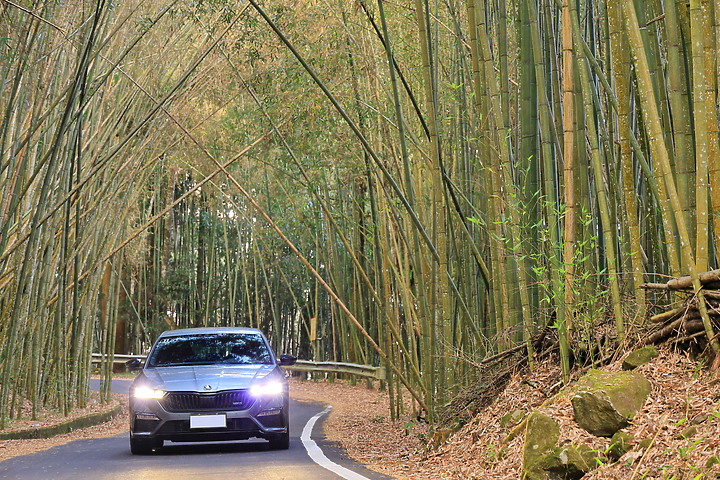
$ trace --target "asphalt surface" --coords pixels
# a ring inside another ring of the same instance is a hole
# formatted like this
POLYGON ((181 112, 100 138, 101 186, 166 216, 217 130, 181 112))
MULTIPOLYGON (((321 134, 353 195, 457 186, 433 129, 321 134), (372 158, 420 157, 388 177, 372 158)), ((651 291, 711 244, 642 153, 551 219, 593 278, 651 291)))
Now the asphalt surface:
MULTIPOLYGON (((86 479, 175 480, 200 478, 204 479, 325 480, 344 478, 382 480, 391 478, 371 471, 349 458, 336 446, 324 440, 321 433, 321 418, 312 430, 311 437, 330 461, 354 472, 361 476, 343 477, 314 463, 309 456, 300 438, 301 432, 311 418, 326 408, 322 405, 290 400, 291 435, 289 450, 270 451, 266 441, 257 439, 234 442, 210 443, 167 443, 160 451, 148 456, 134 456, 130 454, 128 435, 120 435, 107 438, 78 440, 43 451, 0 462, 0 479, 66 479, 79 480, 86 479)), ((113 391, 126 394, 130 382, 115 380, 113 384, 113 391)))

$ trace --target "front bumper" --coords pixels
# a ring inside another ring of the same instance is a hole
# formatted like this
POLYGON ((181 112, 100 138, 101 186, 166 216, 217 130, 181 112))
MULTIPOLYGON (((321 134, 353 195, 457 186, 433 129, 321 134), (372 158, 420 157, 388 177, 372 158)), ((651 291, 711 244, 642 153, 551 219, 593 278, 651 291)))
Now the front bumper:
POLYGON ((243 440, 255 437, 269 439, 288 431, 288 402, 286 394, 263 398, 257 398, 249 407, 242 410, 209 410, 178 412, 171 412, 165 409, 159 400, 130 398, 130 434, 132 438, 144 438, 150 440, 167 440, 177 442, 243 440), (225 427, 191 428, 191 417, 197 415, 225 415, 225 427))

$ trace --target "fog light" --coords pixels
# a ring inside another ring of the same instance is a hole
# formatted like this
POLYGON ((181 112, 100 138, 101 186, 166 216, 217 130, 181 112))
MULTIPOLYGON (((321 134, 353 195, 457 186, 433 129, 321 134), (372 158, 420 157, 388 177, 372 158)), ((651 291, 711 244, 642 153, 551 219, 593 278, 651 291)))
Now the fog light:
POLYGON ((280 409, 271 409, 273 410, 269 410, 263 411, 257 414, 258 417, 269 416, 274 415, 278 415, 283 411, 280 409))
POLYGON ((139 413, 141 414, 136 414, 136 419, 139 420, 159 421, 159 417, 153 414, 139 413))

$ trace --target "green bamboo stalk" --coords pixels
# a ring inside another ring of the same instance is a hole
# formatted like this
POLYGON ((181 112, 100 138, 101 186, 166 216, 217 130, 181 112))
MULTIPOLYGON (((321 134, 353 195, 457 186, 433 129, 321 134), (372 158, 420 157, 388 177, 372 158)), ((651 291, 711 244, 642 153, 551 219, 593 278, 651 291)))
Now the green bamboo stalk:
POLYGON ((577 207, 575 180, 575 172, 577 160, 575 144, 576 133, 575 110, 574 61, 573 34, 571 15, 577 15, 575 4, 571 7, 570 0, 563 0, 562 11, 563 86, 563 173, 565 201, 565 206, 563 240, 563 263, 565 267, 564 303, 566 324, 569 336, 572 336, 573 329, 574 301, 575 250, 577 219, 576 211, 577 207))
POLYGON ((508 64, 508 43, 507 8, 505 0, 499 0, 495 2, 495 8, 497 12, 497 43, 499 66, 500 93, 503 119, 502 128, 507 132, 511 130, 510 115, 511 108, 510 105, 510 76, 508 64))
MULTIPOLYGON (((620 159, 625 217, 627 221, 629 236, 629 250, 632 272, 632 285, 638 306, 635 316, 635 324, 644 321, 647 308, 645 290, 640 286, 644 281, 644 272, 641 241, 641 233, 638 218, 639 211, 636 197, 632 147, 629 139, 631 126, 630 113, 630 67, 629 46, 622 27, 622 13, 619 8, 608 8, 610 46, 612 53, 612 71, 617 99, 618 136, 620 147, 620 159)), ((667 248, 673 248, 671 243, 667 248)))
MULTIPOLYGON (((543 169, 545 214, 549 238, 548 253, 548 263, 550 271, 551 284, 550 295, 557 317, 555 322, 557 326, 560 343, 561 363, 564 381, 569 381, 569 371, 570 339, 567 327, 566 310, 564 304, 564 294, 565 276, 561 258, 562 245, 559 233, 560 223, 558 216, 558 201, 556 195, 556 173, 553 161, 552 145, 553 141, 551 131, 552 127, 550 107, 544 90, 539 90, 539 102, 541 141, 541 152, 543 169)), ((538 16, 537 9, 533 1, 527 2, 530 21, 532 47, 535 64, 535 75, 539 86, 547 85, 542 55, 539 29, 537 20, 538 16)))
MULTIPOLYGON (((382 0, 378 0, 378 5, 386 56, 388 60, 391 85, 400 146, 406 192, 409 204, 412 208, 416 208, 416 202, 410 163, 410 158, 408 153, 402 108, 396 77, 396 71, 393 50, 391 44, 391 38, 388 31, 386 16, 382 0)), ((421 280, 421 288, 424 282, 423 263, 420 257, 421 253, 417 229, 412 231, 412 237, 415 254, 415 267, 421 280)), ((432 373, 434 369, 431 363, 435 355, 431 350, 432 344, 426 344, 422 360, 426 362, 423 370, 432 373)), ((432 399, 431 395, 434 390, 433 380, 434 375, 430 374, 420 378, 426 382, 422 389, 426 392, 426 404, 432 399)), ((432 146, 435 125, 433 112, 428 116, 432 119, 426 126, 432 146)), ((433 338, 431 325, 424 328, 428 333, 426 339, 433 338)), ((431 318, 431 312, 427 312, 422 318, 431 318)), ((425 309, 426 302, 422 302, 420 308, 425 309)), ((384 278, 381 285, 388 285, 384 278)), ((439 251, 440 262, 443 256, 439 251)), ((427 71, 424 72, 427 83, 427 71)), ((386 315, 387 321, 391 318, 386 315)), ((385 300, 384 304, 388 305, 385 300)))
MULTIPOLYGON (((718 143, 720 136, 716 116, 712 115, 709 123, 710 139, 709 144, 712 157, 708 159, 709 167, 709 180, 711 200, 711 210, 713 218, 713 243, 715 251, 715 264, 720 266, 720 153, 718 149, 718 143)), ((706 58, 715 62, 715 69, 707 72, 708 77, 720 77, 720 63, 715 54, 720 46, 720 2, 716 0, 712 3, 713 19, 713 35, 706 35, 706 58)), ((708 93, 707 97, 708 105, 708 111, 715 112, 714 107, 717 103, 718 97, 715 82, 708 82, 708 93)))
MULTIPOLYGON (((430 361, 429 371, 438 371, 437 384, 430 384, 429 392, 435 392, 437 403, 443 403, 448 392, 448 387, 454 384, 454 377, 451 370, 447 365, 448 358, 447 343, 452 339, 452 327, 448 273, 446 207, 442 173, 441 146, 439 138, 437 95, 434 66, 431 61, 435 47, 435 36, 431 37, 428 26, 430 22, 430 12, 427 3, 423 4, 423 0, 415 0, 415 9, 421 53, 426 106, 429 112, 427 116, 429 135, 429 148, 431 160, 431 203, 434 244, 437 250, 438 261, 431 275, 430 291, 432 318, 428 332, 425 354, 430 361)), ((435 418, 431 406, 430 418, 435 418)))
MULTIPOLYGON (((605 250, 612 305, 614 315, 616 332, 621 343, 625 340, 625 330, 619 281, 618 261, 616 251, 617 240, 616 235, 617 228, 611 217, 606 183, 598 136, 594 122, 588 120, 587 124, 589 141, 592 154, 592 167, 594 175, 595 186, 605 243, 605 250)), ((585 116, 589 119, 594 118, 595 114, 592 95, 592 86, 589 75, 590 69, 584 56, 580 56, 578 60, 584 103, 585 116)), ((575 36, 578 40, 580 29, 577 23, 577 15, 570 15, 575 36)), ((575 41, 576 48, 581 49, 580 40, 575 41)))
MULTIPOLYGON (((520 124, 520 136, 518 161, 523 180, 520 186, 525 212, 524 222, 528 227, 531 245, 540 245, 538 227, 541 223, 539 204, 541 189, 539 181, 538 161, 540 157, 537 142, 538 113, 537 108, 538 99, 537 86, 534 69, 530 22, 527 3, 521 1, 519 5, 520 15, 520 44, 519 48, 520 74, 519 88, 520 102, 520 116, 518 120, 520 124)), ((539 307, 538 276, 532 269, 528 269, 529 291, 533 311, 539 307)))
MULTIPOLYGON (((706 84, 705 45, 704 37, 707 33, 706 20, 708 13, 700 0, 690 0, 690 10, 692 57, 692 88, 695 147, 696 187, 696 222, 695 233, 696 245, 695 264, 699 272, 708 271, 709 213, 708 192, 709 188, 708 181, 709 168, 708 161, 708 113, 706 100, 707 88, 706 84)), ((679 197, 684 198, 688 192, 678 191, 679 197)))
POLYGON ((502 164, 510 158, 509 153, 507 131, 503 126, 504 111, 495 109, 501 107, 502 97, 498 101, 499 89, 495 79, 493 61, 489 47, 489 42, 485 22, 486 14, 482 1, 475 5, 478 9, 477 22, 478 39, 481 46, 479 50, 480 58, 485 76, 485 83, 489 88, 490 101, 493 107, 494 116, 488 115, 489 125, 495 129, 490 134, 495 136, 496 148, 491 149, 490 164, 490 180, 492 196, 493 216, 494 217, 491 241, 494 255, 496 296, 497 308, 500 313, 496 318, 496 327, 498 335, 498 350, 504 350, 510 347, 507 336, 511 326, 517 324, 516 319, 512 318, 509 295, 509 276, 510 271, 506 264, 507 253, 506 248, 506 226, 503 220, 507 214, 507 204, 503 189, 503 172, 506 167, 502 164))
MULTIPOLYGON (((686 218, 694 218, 696 201, 695 195, 689 194, 695 190, 695 164, 694 142, 692 134, 692 121, 690 106, 687 65, 682 55, 684 46, 678 16, 677 8, 673 0, 664 0, 665 19, 664 24, 666 32, 668 93, 673 122, 673 133, 674 159, 679 192, 686 192, 681 195, 681 201, 684 207, 686 218)), ((668 246, 676 257, 679 256, 679 245, 675 242, 669 242, 668 246)), ((673 275, 680 276, 679 270, 673 269, 673 275)))
MULTIPOLYGON (((715 107, 717 103, 717 95, 715 75, 717 60, 715 53, 714 7, 710 0, 702 0, 702 11, 707 17, 704 21, 704 49, 706 88, 705 94, 706 110, 708 117, 707 126, 708 145, 707 154, 708 176, 708 190, 706 197, 709 203, 708 207, 708 215, 718 218, 717 211, 713 203, 713 192, 711 170, 720 168, 717 165, 720 160, 720 137, 717 111, 715 107)), ((713 227, 717 220, 708 219, 708 233, 713 231, 714 235, 708 235, 708 262, 714 261, 713 250, 717 256, 720 243, 715 242, 718 233, 713 227)))

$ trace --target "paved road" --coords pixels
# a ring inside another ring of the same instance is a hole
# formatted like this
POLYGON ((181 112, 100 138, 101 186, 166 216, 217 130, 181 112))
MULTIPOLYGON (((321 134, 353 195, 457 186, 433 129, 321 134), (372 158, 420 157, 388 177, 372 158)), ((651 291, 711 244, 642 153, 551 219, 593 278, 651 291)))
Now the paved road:
MULTIPOLYGON (((336 447, 322 440, 318 422, 312 430, 311 437, 330 461, 356 473, 342 476, 317 465, 310 457, 300 437, 309 420, 324 409, 323 405, 297 402, 291 399, 291 432, 290 449, 270 452, 264 440, 254 440, 208 444, 169 443, 159 452, 149 456, 134 456, 130 454, 127 434, 107 438, 79 440, 41 452, 15 458, 0 462, 0 479, 57 479, 80 480, 84 479, 101 480, 107 479, 150 480, 179 480, 193 478, 229 480, 233 479, 294 480, 334 480, 339 478, 380 480, 391 478, 370 471, 348 458, 336 447)), ((127 394, 129 381, 114 381, 112 390, 127 394)))

